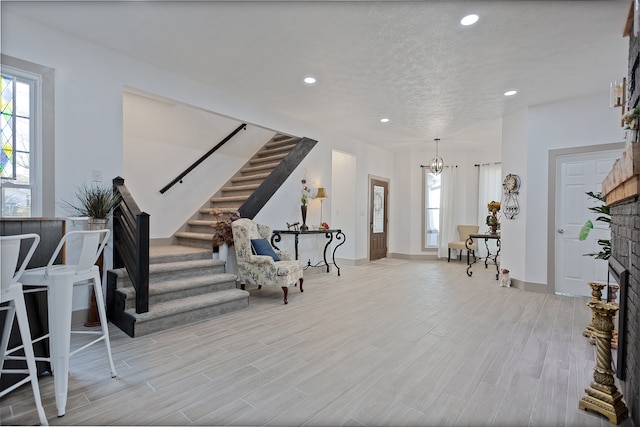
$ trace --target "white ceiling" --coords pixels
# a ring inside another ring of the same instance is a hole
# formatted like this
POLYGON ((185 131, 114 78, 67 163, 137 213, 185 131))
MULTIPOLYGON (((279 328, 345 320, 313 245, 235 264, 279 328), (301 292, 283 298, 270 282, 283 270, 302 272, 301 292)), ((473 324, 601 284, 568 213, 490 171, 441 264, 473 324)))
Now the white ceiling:
POLYGON ((621 79, 627 71, 628 39, 621 36, 630 4, 629 0, 587 1, 447 1, 283 1, 279 2, 161 1, 110 2, 78 1, 19 2, 1 1, 2 8, 162 68, 223 90, 319 128, 328 128, 360 140, 394 151, 433 148, 433 138, 441 138, 441 148, 458 149, 501 144, 501 116, 527 106, 605 91, 611 81, 621 79), (471 12, 480 15, 479 23, 463 28, 459 19, 471 12), (312 74, 319 82, 312 87, 302 84, 303 76, 312 74), (508 99, 502 95, 507 89, 517 89, 519 94, 508 99), (378 120, 383 117, 391 118, 386 125, 378 120))

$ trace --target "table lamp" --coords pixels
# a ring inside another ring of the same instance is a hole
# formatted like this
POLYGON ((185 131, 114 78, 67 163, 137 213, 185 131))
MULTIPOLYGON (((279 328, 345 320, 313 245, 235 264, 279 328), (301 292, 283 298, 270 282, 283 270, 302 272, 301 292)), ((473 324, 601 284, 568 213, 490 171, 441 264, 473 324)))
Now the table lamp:
POLYGON ((319 187, 317 191, 317 193, 315 197, 316 199, 320 199, 321 205, 321 217, 320 224, 324 223, 323 222, 322 217, 322 203, 324 199, 328 198, 325 188, 321 187, 319 187))

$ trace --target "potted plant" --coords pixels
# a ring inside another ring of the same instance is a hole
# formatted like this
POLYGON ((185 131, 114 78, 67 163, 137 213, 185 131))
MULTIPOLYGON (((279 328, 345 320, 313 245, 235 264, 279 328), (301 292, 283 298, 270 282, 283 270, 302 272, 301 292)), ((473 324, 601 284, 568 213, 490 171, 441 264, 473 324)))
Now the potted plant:
MULTIPOLYGON (((606 199, 601 193, 587 192, 587 195, 602 202, 602 204, 598 206, 588 208, 589 211, 601 214, 596 219, 596 221, 605 222, 610 228, 611 224, 610 208, 606 203, 606 199)), ((583 254, 586 256, 591 256, 598 259, 608 260, 611 254, 611 243, 610 239, 598 239, 597 242, 602 248, 598 253, 583 254)), ((587 220, 579 232, 579 240, 582 241, 586 240, 590 232, 595 227, 591 220, 587 220)))
POLYGON ((69 212, 77 216, 86 217, 90 218, 89 223, 90 229, 92 224, 99 223, 102 227, 106 226, 109 216, 113 210, 120 202, 120 197, 114 193, 112 188, 106 186, 81 184, 76 193, 77 203, 72 203, 63 200, 63 202, 69 212))

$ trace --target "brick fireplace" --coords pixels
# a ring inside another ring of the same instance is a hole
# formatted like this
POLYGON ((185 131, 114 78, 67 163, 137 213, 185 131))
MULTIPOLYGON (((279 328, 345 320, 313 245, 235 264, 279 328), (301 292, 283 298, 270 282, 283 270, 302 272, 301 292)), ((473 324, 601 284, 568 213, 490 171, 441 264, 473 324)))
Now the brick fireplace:
MULTIPOLYGON (((629 410, 629 416, 636 426, 640 426, 640 198, 640 142, 635 142, 630 144, 602 184, 602 191, 610 208, 611 218, 611 259, 609 265, 610 271, 624 271, 625 276, 622 281, 627 283, 625 288, 620 290, 620 311, 618 315, 619 342, 618 357, 615 361, 621 390, 629 410)), ((635 86, 640 80, 640 36, 634 36, 631 30, 624 35, 629 35, 628 109, 640 106, 640 89, 635 86)), ((619 276, 615 281, 622 286, 619 276)))

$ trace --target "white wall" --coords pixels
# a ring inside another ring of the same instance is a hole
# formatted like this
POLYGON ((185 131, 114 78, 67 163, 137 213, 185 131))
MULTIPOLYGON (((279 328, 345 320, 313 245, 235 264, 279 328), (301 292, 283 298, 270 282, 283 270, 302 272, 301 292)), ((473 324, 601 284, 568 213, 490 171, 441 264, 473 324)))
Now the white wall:
MULTIPOLYGON (((435 156, 433 151, 425 150, 398 153, 394 155, 395 172, 392 182, 391 198, 392 202, 392 229, 389 252, 404 255, 436 255, 436 250, 422 250, 423 193, 421 165, 426 165, 435 156)), ((501 153, 499 148, 463 151, 445 150, 439 149, 439 155, 443 158, 445 165, 458 166, 458 184, 455 194, 456 211, 451 213, 449 220, 456 224, 476 224, 478 215, 478 169, 475 164, 501 161, 501 153)))
MULTIPOLYGON (((527 205, 526 197, 529 179, 527 157, 522 155, 527 145, 527 133, 528 109, 522 109, 503 118, 502 175, 513 174, 520 176, 522 184, 517 197, 520 208, 520 213, 510 220, 506 219, 501 222, 501 265, 510 271, 510 276, 516 279, 524 280, 527 257, 524 248, 526 237, 527 205)), ((534 170, 532 175, 536 180, 540 179, 540 175, 534 170)))
POLYGON ((603 87, 603 92, 590 96, 565 100, 555 103, 534 106, 525 111, 503 117, 503 174, 512 173, 520 175, 522 180, 520 195, 521 213, 517 219, 504 225, 502 233, 505 237, 502 253, 504 265, 509 265, 512 277, 534 284, 547 284, 547 233, 549 225, 547 220, 548 202, 548 172, 549 150, 596 145, 623 141, 624 133, 620 125, 621 110, 609 108, 608 92, 603 87), (521 153, 527 153, 524 159, 521 153))
MULTIPOLYGON (((184 214, 176 211, 174 195, 168 195, 165 203, 145 193, 156 193, 166 182, 154 180, 157 175, 152 166, 155 154, 143 154, 141 148, 151 142, 131 138, 132 147, 127 146, 141 162, 146 162, 148 186, 142 187, 124 174, 123 111, 123 93, 128 88, 149 93, 268 129, 299 136, 306 136, 320 141, 303 162, 298 173, 294 173, 256 219, 281 229, 285 222, 300 218, 299 209, 300 179, 305 173, 311 184, 321 183, 327 188, 331 188, 332 149, 336 149, 357 157, 355 190, 356 220, 354 225, 348 224, 344 231, 355 246, 353 259, 365 259, 368 227, 366 223, 368 174, 392 177, 393 166, 390 153, 344 136, 334 134, 329 128, 315 129, 295 119, 280 116, 268 107, 183 78, 59 32, 9 13, 3 13, 2 48, 5 54, 50 67, 55 70, 56 142, 55 175, 56 203, 63 199, 73 199, 77 184, 91 181, 92 169, 102 170, 104 182, 110 184, 112 177, 123 176, 127 184, 131 181, 135 189, 134 197, 141 197, 148 206, 139 206, 151 215, 153 238, 162 237, 182 223, 184 214), (162 224, 153 224, 160 217, 162 224)), ((325 220, 331 224, 331 211, 336 208, 329 199, 325 204, 325 220)), ((319 202, 310 204, 309 218, 319 217, 319 202)), ((184 151, 194 156, 199 147, 187 146, 184 151)), ((161 128, 168 118, 158 117, 157 126, 161 128)), ((65 212, 56 205, 56 215, 65 216, 65 212)), ((171 150, 163 147, 163 156, 171 150)), ((203 174, 216 172, 210 169, 203 174)), ((153 144, 162 144, 154 139, 153 144)))

